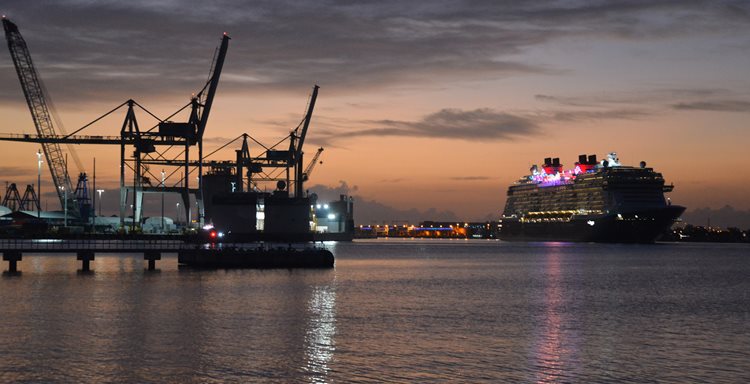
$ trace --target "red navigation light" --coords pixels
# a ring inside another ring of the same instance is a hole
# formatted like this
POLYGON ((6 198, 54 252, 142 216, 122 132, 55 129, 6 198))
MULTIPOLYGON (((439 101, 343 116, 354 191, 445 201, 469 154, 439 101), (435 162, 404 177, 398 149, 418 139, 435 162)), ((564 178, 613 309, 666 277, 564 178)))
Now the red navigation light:
POLYGON ((217 238, 218 234, 217 235, 217 231, 212 229, 209 233, 209 236, 212 240, 217 238))

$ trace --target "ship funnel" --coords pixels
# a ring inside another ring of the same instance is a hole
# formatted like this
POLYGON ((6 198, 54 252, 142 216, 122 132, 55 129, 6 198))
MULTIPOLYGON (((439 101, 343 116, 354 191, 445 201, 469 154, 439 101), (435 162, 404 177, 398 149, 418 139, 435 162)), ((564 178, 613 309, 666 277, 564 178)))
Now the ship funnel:
POLYGON ((579 164, 583 164, 586 163, 587 159, 587 155, 586 154, 583 154, 579 155, 579 161, 578 159, 579 164))
POLYGON ((560 160, 559 158, 555 158, 553 159, 552 160, 552 165, 555 166, 560 166, 560 160))
POLYGON ((594 153, 594 155, 589 155, 588 158, 588 163, 592 164, 596 164, 597 162, 597 157, 594 153))
POLYGON ((544 164, 547 165, 551 165, 552 163, 552 158, 545 158, 544 160, 544 164))

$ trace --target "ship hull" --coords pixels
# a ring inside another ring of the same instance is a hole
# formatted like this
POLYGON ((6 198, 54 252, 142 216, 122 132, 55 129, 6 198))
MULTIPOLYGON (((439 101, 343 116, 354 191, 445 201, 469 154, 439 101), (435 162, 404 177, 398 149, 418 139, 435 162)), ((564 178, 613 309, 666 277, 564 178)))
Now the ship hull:
POLYGON ((514 218, 503 218, 499 238, 506 241, 552 241, 575 242, 643 243, 652 243, 668 230, 684 211, 685 207, 671 205, 661 208, 608 214, 596 215, 577 215, 566 221, 554 221, 534 222, 524 221, 514 218))

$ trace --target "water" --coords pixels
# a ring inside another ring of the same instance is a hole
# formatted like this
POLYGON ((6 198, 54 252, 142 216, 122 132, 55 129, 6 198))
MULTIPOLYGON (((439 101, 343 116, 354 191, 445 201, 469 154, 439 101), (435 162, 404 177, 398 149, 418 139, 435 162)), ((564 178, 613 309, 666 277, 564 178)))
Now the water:
POLYGON ((330 245, 338 258, 335 270, 266 270, 194 271, 177 269, 175 256, 167 256, 156 265, 162 270, 152 274, 144 270, 142 255, 97 256, 91 275, 74 272, 81 266, 72 255, 27 255, 19 265, 21 275, 0 277, 0 382, 145 382, 168 383, 255 382, 683 382, 741 383, 750 381, 750 247, 743 245, 675 244, 631 245, 517 243, 453 240, 390 240, 330 245))

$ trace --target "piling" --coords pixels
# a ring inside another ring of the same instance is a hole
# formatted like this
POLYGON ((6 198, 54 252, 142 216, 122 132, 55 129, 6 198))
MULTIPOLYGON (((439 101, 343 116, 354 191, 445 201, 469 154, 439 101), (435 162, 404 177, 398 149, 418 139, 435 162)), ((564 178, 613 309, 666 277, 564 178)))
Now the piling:
POLYGON ((144 260, 148 260, 148 270, 151 271, 155 270, 155 266, 156 260, 161 260, 161 253, 157 251, 148 251, 144 252, 144 260))
POLYGON ((3 261, 8 261, 9 265, 8 268, 8 272, 13 273, 17 273, 17 262, 22 260, 22 253, 19 251, 7 251, 7 250, 3 252, 3 261))
POLYGON ((91 271, 90 270, 90 261, 95 260, 95 254, 93 251, 87 250, 85 251, 81 251, 77 252, 77 260, 83 261, 82 262, 82 266, 81 270, 85 272, 91 271))

